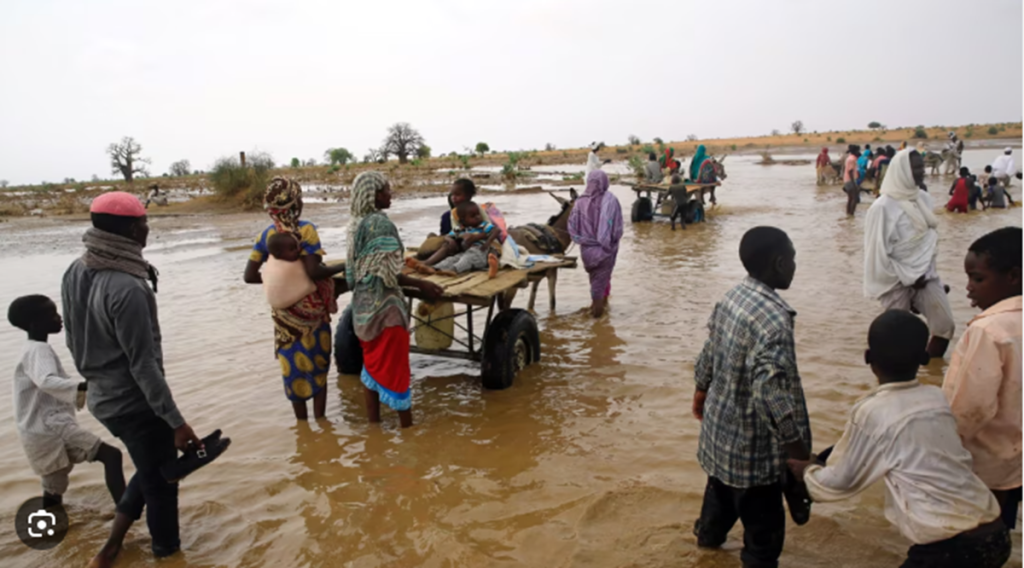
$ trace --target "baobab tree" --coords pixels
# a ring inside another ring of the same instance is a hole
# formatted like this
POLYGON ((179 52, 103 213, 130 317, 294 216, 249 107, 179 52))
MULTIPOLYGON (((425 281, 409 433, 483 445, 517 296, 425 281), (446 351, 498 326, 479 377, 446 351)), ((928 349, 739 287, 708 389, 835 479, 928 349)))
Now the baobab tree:
POLYGON ((176 177, 182 177, 190 175, 191 171, 190 160, 184 159, 171 164, 169 168, 169 175, 176 177))
POLYGON ((804 123, 800 120, 796 120, 798 121, 793 122, 791 126, 794 133, 798 135, 802 134, 804 131, 804 123))
POLYGON ((381 150, 384 154, 397 156, 401 164, 407 163, 409 156, 415 156, 420 146, 424 145, 424 140, 420 133, 414 129, 407 123, 397 123, 388 128, 388 135, 385 139, 381 150))
POLYGON ((120 143, 111 143, 107 151, 111 159, 112 173, 122 175, 127 182, 132 184, 135 174, 150 175, 144 164, 150 164, 150 159, 140 157, 142 149, 140 144, 131 137, 125 136, 120 143))

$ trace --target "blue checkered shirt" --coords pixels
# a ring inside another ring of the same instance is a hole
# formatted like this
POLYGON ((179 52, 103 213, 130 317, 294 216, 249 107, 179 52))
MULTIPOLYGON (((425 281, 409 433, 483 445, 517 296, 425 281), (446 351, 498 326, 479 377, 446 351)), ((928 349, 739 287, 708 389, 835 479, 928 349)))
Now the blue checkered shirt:
POLYGON ((695 378, 698 389, 707 391, 698 449, 698 460, 707 474, 732 487, 743 488, 767 485, 778 482, 786 466, 783 445, 802 439, 809 450, 811 442, 809 419, 796 361, 793 331, 795 313, 774 290, 757 280, 749 277, 729 291, 716 306, 709 320, 709 336, 695 366, 695 378))

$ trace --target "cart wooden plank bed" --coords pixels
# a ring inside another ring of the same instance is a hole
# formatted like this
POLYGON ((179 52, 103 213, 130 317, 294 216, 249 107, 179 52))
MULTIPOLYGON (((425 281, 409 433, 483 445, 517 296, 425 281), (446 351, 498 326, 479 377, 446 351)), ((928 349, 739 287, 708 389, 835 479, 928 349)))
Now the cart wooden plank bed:
POLYGON ((632 205, 631 218, 633 223, 651 221, 655 216, 671 218, 674 231, 676 219, 680 220, 684 229, 686 225, 686 211, 681 208, 673 196, 680 197, 685 193, 687 202, 696 195, 700 204, 700 220, 704 220, 704 195, 710 192, 712 205, 716 202, 714 194, 715 189, 723 184, 719 181, 710 183, 650 184, 641 183, 632 185, 632 189, 636 194, 636 199, 632 205), (662 213, 659 209, 665 201, 670 201, 672 208, 670 213, 662 213))
MULTIPOLYGON (((414 353, 480 362, 483 386, 490 389, 502 389, 511 386, 515 376, 522 368, 540 359, 541 350, 536 321, 531 313, 540 281, 547 278, 553 307, 557 270, 577 268, 576 257, 558 257, 555 262, 538 262, 528 268, 518 269, 503 268, 493 280, 485 272, 473 272, 454 276, 416 274, 414 269, 406 267, 403 273, 435 283, 444 290, 441 302, 459 306, 451 314, 440 317, 421 317, 413 305, 413 299, 424 301, 419 288, 404 288, 414 332, 420 328, 427 328, 450 339, 450 346, 442 349, 430 349, 412 345, 409 350, 414 353), (511 308, 511 304, 518 290, 532 285, 532 290, 527 310, 511 308), (483 308, 488 309, 481 337, 474 328, 474 316, 483 308), (446 320, 451 320, 451 324, 445 325, 446 320), (464 316, 464 324, 458 321, 464 316)), ((338 324, 335 335, 335 354, 339 371, 346 374, 358 374, 362 366, 361 349, 352 329, 351 311, 346 309, 338 324)), ((341 294, 349 291, 343 273, 334 277, 341 294)), ((407 250, 407 256, 415 255, 415 250, 407 250)), ((335 266, 344 262, 328 262, 335 266)))

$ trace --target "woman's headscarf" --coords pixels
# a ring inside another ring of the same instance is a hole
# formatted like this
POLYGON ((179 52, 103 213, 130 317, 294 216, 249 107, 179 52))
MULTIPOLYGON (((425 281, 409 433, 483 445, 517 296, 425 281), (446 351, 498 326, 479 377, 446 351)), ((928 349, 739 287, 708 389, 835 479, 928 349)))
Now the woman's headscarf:
POLYGON ((403 254, 397 232, 393 225, 385 219, 385 223, 381 223, 372 230, 381 231, 381 235, 369 235, 363 244, 374 244, 363 250, 357 250, 360 232, 368 230, 362 225, 365 218, 377 212, 376 196, 388 183, 384 175, 376 171, 368 171, 358 175, 353 184, 351 199, 351 211, 348 232, 348 247, 346 275, 350 288, 355 288, 355 283, 369 276, 379 276, 387 288, 396 288, 403 261, 403 254))
POLYGON ((701 166, 706 158, 706 147, 702 144, 697 147, 696 153, 690 167, 690 181, 696 181, 699 175, 701 166))
POLYGON ((301 208, 299 204, 301 200, 301 188, 298 183, 288 178, 274 177, 268 185, 264 197, 264 207, 273 221, 277 232, 297 232, 301 208))
POLYGON ((674 155, 674 148, 671 147, 664 150, 663 156, 659 160, 659 164, 663 167, 672 167, 672 159, 674 155))
POLYGON ((898 202, 907 214, 918 233, 923 233, 930 229, 937 227, 938 222, 933 212, 919 199, 921 191, 914 179, 910 161, 911 150, 904 150, 897 153, 889 165, 880 190, 880 194, 888 196, 898 202))

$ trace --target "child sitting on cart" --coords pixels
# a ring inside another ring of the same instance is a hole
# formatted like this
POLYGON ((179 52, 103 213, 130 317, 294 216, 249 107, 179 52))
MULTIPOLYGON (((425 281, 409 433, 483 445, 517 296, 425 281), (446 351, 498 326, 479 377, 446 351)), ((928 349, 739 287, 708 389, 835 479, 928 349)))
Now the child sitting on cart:
POLYGON ((479 205, 470 201, 459 203, 454 211, 456 215, 453 229, 445 238, 445 245, 423 263, 440 271, 452 271, 458 274, 487 269, 491 278, 496 275, 499 267, 498 260, 500 253, 498 239, 500 232, 494 224, 485 221, 479 205))

